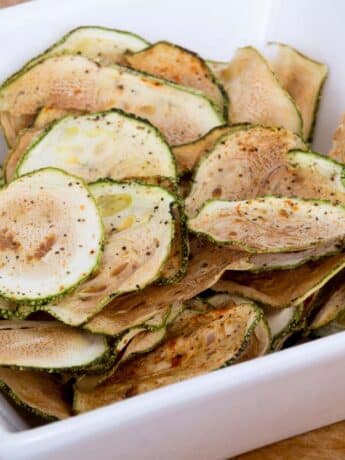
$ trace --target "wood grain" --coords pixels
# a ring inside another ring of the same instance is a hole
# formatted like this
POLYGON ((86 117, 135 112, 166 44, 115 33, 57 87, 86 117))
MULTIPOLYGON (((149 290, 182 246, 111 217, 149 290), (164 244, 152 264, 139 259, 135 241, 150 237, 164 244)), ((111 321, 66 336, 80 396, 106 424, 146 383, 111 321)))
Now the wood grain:
MULTIPOLYGON (((330 426, 271 445, 243 455, 237 456, 234 460, 345 460, 345 421, 330 426)), ((7 7, 27 0, 0 0, 0 7, 7 7)))

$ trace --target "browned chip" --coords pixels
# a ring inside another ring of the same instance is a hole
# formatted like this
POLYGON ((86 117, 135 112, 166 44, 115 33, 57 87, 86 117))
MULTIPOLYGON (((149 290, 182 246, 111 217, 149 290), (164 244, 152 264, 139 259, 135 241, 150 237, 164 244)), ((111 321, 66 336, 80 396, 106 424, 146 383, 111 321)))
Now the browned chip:
POLYGON ((211 310, 207 312, 198 314, 185 312, 176 320, 168 331, 168 337, 166 341, 152 352, 124 364, 111 376, 99 386, 88 392, 83 392, 76 390, 74 403, 76 412, 82 412, 133 396, 172 383, 196 376, 219 368, 234 361, 239 358, 248 345, 252 332, 263 314, 251 304, 245 303, 229 308, 211 310))
POLYGON ((113 335, 117 335, 132 325, 139 325, 167 306, 190 299, 214 284, 225 270, 230 263, 240 258, 243 254, 228 248, 222 248, 207 242, 196 239, 191 242, 191 256, 185 277, 176 284, 165 286, 149 286, 142 291, 131 294, 118 298, 112 302, 86 324, 85 328, 93 332, 113 335))
POLYGON ((29 371, 0 368, 0 387, 4 389, 14 400, 17 404, 22 405, 31 411, 45 418, 52 419, 64 419, 72 415, 72 411, 64 396, 63 388, 52 375, 46 373, 29 371))
POLYGON ((141 51, 134 53, 127 52, 125 58, 129 65, 133 68, 174 82, 180 84, 194 88, 203 92, 217 103, 220 107, 224 107, 224 96, 220 87, 216 82, 214 77, 203 59, 195 53, 176 45, 166 42, 159 42, 148 47, 141 51))
POLYGON ((222 279, 211 288, 217 291, 235 294, 254 300, 268 306, 278 308, 283 308, 298 305, 326 283, 341 270, 345 267, 345 257, 342 253, 316 262, 311 262, 294 269, 260 273, 256 274, 250 273, 229 271, 225 273, 222 279))

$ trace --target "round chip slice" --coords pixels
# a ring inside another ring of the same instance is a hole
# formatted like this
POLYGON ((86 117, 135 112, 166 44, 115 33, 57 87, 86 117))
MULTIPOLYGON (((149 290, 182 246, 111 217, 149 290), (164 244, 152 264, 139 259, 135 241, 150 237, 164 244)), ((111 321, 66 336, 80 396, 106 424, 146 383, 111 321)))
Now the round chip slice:
POLYGON ((22 177, 1 190, 0 195, 0 212, 1 216, 0 231, 0 292, 3 297, 21 302, 39 303, 60 295, 69 290, 88 277, 98 264, 103 243, 103 225, 94 201, 82 180, 57 169, 47 168, 22 177))
POLYGON ((140 178, 161 176, 175 179, 176 171, 174 158, 167 144, 158 130, 148 122, 133 115, 127 114, 119 110, 112 110, 88 115, 72 116, 66 117, 54 123, 37 141, 30 145, 22 157, 17 168, 17 176, 44 167, 53 166, 84 178, 88 183, 105 177, 118 180, 131 177, 140 178))

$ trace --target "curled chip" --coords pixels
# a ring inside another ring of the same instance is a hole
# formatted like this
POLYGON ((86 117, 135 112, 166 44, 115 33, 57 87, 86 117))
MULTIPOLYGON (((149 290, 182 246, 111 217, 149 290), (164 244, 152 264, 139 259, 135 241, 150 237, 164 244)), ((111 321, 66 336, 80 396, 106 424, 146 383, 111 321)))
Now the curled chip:
POLYGON ((322 89, 328 74, 328 67, 324 64, 316 61, 302 54, 295 49, 285 44, 279 43, 272 43, 277 49, 277 55, 272 61, 272 67, 280 82, 283 87, 291 96, 300 110, 303 120, 303 134, 306 141, 311 142, 321 95, 322 89))
POLYGON ((253 200, 243 201, 209 201, 202 208, 196 217, 189 220, 188 226, 191 231, 206 236, 218 244, 229 244, 252 253, 292 252, 312 248, 330 241, 338 241, 341 247, 344 243, 345 231, 345 207, 337 206, 325 201, 308 200, 272 197, 264 197, 253 200))
POLYGON ((109 67, 102 67, 82 56, 62 55, 57 57, 49 57, 37 62, 33 67, 23 71, 7 82, 0 89, 0 121, 7 136, 8 132, 7 126, 11 127, 12 136, 17 136, 20 130, 29 126, 33 117, 42 106, 50 106, 61 109, 95 112, 115 108, 123 109, 148 119, 154 125, 160 129, 170 144, 180 144, 192 141, 205 134, 214 127, 223 124, 223 118, 217 106, 198 91, 117 65, 109 67))
POLYGON ((125 397, 133 396, 156 388, 220 368, 237 360, 246 350, 255 327, 262 317, 262 312, 249 303, 228 308, 211 310, 211 311, 190 316, 187 310, 175 321, 167 332, 168 336, 166 341, 152 352, 123 364, 114 374, 91 391, 83 392, 77 389, 75 392, 74 407, 77 412, 84 412, 109 403, 121 400, 125 397))
POLYGON ((49 129, 24 152, 17 168, 17 175, 22 175, 37 169, 48 167, 62 168, 71 173, 84 178, 88 183, 105 177, 116 180, 131 178, 140 178, 160 176, 175 179, 176 175, 175 161, 169 147, 157 129, 147 122, 117 110, 112 110, 91 115, 69 116, 57 122, 49 129))

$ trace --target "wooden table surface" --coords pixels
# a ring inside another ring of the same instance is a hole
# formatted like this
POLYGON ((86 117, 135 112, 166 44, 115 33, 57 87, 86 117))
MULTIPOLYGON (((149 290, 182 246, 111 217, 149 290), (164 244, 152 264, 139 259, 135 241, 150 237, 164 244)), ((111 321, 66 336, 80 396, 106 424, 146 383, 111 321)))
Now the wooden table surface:
MULTIPOLYGON (((235 460, 345 460, 345 421, 330 426, 271 445, 243 455, 237 456, 235 460)), ((0 0, 0 7, 5 7, 21 3, 27 0, 0 0)))

